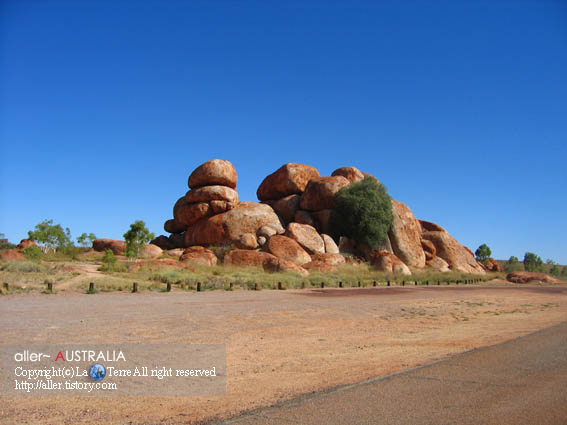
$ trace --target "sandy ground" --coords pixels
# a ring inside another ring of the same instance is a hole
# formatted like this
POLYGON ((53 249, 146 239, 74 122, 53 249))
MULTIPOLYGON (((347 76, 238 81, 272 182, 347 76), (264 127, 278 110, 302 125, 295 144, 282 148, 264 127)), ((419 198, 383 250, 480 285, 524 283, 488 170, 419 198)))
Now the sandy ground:
POLYGON ((224 343, 227 347, 228 381, 226 395, 214 397, 118 397, 110 399, 1 397, 0 424, 75 424, 79 423, 132 424, 183 424, 233 416, 242 411, 272 404, 302 394, 337 385, 352 383, 422 364, 476 347, 490 345, 567 320, 567 287, 551 286, 453 287, 421 287, 267 291, 139 293, 73 294, 64 295, 16 294, 0 298, 1 343, 224 343))

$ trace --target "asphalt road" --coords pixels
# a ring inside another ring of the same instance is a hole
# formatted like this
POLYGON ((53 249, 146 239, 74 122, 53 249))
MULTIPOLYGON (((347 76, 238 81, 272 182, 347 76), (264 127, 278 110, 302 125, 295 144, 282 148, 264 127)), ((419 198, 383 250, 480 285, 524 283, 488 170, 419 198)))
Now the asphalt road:
POLYGON ((405 371, 396 374, 297 398, 275 406, 261 409, 221 422, 223 424, 253 425, 324 424, 330 425, 395 424, 496 424, 500 425, 517 424, 567 424, 567 321, 559 325, 493 346, 467 352, 436 363, 405 371))

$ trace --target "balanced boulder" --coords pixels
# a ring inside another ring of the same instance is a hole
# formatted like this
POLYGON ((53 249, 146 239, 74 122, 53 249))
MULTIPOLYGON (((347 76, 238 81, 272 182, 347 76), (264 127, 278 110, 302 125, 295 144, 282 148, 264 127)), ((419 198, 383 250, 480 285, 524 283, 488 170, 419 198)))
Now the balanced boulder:
POLYGON ((97 239, 93 241, 93 249, 98 252, 103 252, 109 249, 112 250, 115 255, 122 255, 126 248, 126 241, 108 239, 104 238, 100 238, 102 239, 97 239))
POLYGON ((340 176, 344 177, 352 183, 362 181, 365 177, 363 173, 354 167, 349 166, 347 167, 342 167, 335 170, 331 175, 334 176, 340 176))
POLYGON ((409 208, 404 204, 398 201, 392 200, 392 207, 393 219, 392 226, 388 234, 392 246, 393 252, 399 259, 409 267, 418 268, 425 268, 425 254, 421 242, 421 226, 418 220, 414 216, 409 208))
POLYGON ((203 186, 216 185, 226 186, 236 190, 237 182, 237 174, 233 164, 226 160, 214 159, 215 160, 210 160, 202 164, 193 171, 188 180, 188 185, 191 189, 198 188, 203 186))
POLYGON ((339 176, 335 176, 333 177, 320 177, 311 179, 308 183, 301 197, 300 204, 300 209, 311 211, 315 211, 334 208, 335 204, 334 196, 340 189, 349 185, 351 183, 345 177, 339 176))
POLYGON ((229 202, 233 204, 238 203, 238 195, 236 191, 226 186, 214 185, 216 186, 205 186, 200 188, 188 190, 185 199, 188 203, 194 203, 216 201, 216 200, 229 202))
POLYGON ((292 194, 299 194, 303 193, 309 181, 312 179, 320 176, 318 171, 313 167, 307 165, 294 163, 287 163, 265 178, 260 185, 257 191, 257 196, 260 201, 277 200, 292 194))
POLYGON ((325 251, 326 253, 335 254, 339 254, 339 249, 333 238, 326 234, 321 234, 321 236, 324 242, 325 246, 325 251))
POLYGON ((325 244, 322 238, 314 227, 305 224, 291 223, 287 227, 287 229, 284 235, 293 239, 297 242, 310 254, 321 254, 325 252, 325 244))
POLYGON ((180 256, 179 260, 187 264, 205 266, 215 266, 218 260, 215 254, 210 250, 201 246, 193 246, 184 250, 183 254, 180 256))
POLYGON ((294 240, 288 237, 280 235, 275 235, 270 238, 264 246, 270 253, 277 257, 295 262, 301 264, 307 263, 311 261, 310 255, 294 240))

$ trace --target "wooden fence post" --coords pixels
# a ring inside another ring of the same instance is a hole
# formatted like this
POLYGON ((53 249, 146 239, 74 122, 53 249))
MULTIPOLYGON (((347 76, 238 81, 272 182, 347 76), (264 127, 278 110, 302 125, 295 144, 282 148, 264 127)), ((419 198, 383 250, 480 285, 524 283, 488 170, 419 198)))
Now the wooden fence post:
POLYGON ((137 282, 133 282, 132 294, 133 293, 139 292, 138 291, 138 284, 137 282))

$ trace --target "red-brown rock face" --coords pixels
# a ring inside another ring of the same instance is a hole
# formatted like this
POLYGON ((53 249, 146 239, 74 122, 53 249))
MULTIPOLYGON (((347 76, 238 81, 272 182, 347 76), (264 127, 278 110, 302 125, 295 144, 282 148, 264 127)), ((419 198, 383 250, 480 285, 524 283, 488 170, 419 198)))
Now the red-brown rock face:
POLYGON ((241 202, 232 209, 224 213, 200 220, 188 228, 185 233, 185 241, 187 246, 196 245, 205 245, 226 242, 235 242, 239 240, 240 236, 247 233, 256 234, 261 227, 267 225, 273 228, 277 231, 284 231, 278 217, 269 205, 251 202, 241 202))
POLYGON ((154 259, 159 257, 162 255, 163 251, 161 248, 156 245, 152 244, 144 244, 140 252, 139 257, 145 259, 154 259))
POLYGON ((275 235, 270 238, 264 246, 270 253, 277 257, 292 261, 301 264, 307 263, 311 261, 310 255, 294 240, 288 237, 279 235, 275 235))
POLYGON ((299 205, 300 195, 294 194, 275 201, 266 201, 282 219, 286 223, 293 221, 295 214, 298 209, 299 205))
POLYGON ((206 162, 202 164, 193 171, 188 180, 188 186, 192 189, 204 186, 215 185, 227 186, 233 189, 236 189, 237 181, 237 174, 233 165, 225 160, 215 159, 206 162))
POLYGON ((487 271, 494 272, 502 272, 503 270, 502 266, 493 258, 489 258, 484 265, 487 271))
POLYGON ((263 263, 263 267, 265 271, 272 272, 289 272, 298 274, 301 276, 306 276, 310 273, 308 271, 293 261, 282 258, 271 258, 263 263))
POLYGON ((388 273, 407 275, 411 275, 411 272, 407 266, 395 255, 385 251, 379 251, 374 253, 373 257, 371 260, 371 264, 375 266, 377 270, 388 273))
POLYGON ((341 176, 346 178, 352 183, 361 181, 365 178, 363 173, 356 168, 348 166, 349 167, 342 167, 335 170, 331 175, 334 176, 341 176))
POLYGON ((184 204, 177 209, 177 215, 174 219, 174 224, 173 226, 176 230, 181 229, 185 229, 189 226, 193 224, 204 217, 212 215, 212 211, 209 204, 205 202, 198 203, 191 203, 184 204))
POLYGON ((300 209, 311 211, 316 211, 334 208, 335 204, 334 196, 340 189, 349 185, 350 183, 347 179, 341 176, 337 176, 333 177, 320 177, 311 179, 307 185, 304 192, 301 197, 300 204, 300 209))
POLYGON ((435 245, 436 251, 436 255, 444 260, 448 263, 451 270, 469 273, 485 274, 483 267, 479 264, 471 253, 450 235, 444 231, 429 231, 422 234, 423 239, 429 240, 435 245))
POLYGON ((0 260, 7 261, 22 261, 26 260, 25 256, 19 251, 16 249, 8 249, 6 250, 0 251, 0 260))
POLYGON ((115 255, 122 255, 126 248, 126 243, 125 241, 102 238, 103 239, 97 239, 93 241, 93 249, 98 252, 103 252, 107 250, 107 249, 111 249, 115 255))
POLYGON ((342 255, 338 254, 327 253, 323 254, 315 254, 311 256, 312 260, 313 261, 320 262, 335 266, 345 264, 346 262, 345 258, 342 255))
POLYGON ((237 249, 233 249, 224 256, 223 263, 229 265, 254 267, 259 266, 261 267, 268 260, 276 257, 271 254, 265 252, 249 250, 237 249))
POLYGON ((294 223, 290 223, 287 228, 286 232, 284 235, 293 239, 299 243, 309 254, 323 254, 325 251, 325 244, 322 238, 314 227, 304 224, 294 223))
POLYGON ((543 273, 529 272, 521 271, 519 272, 515 272, 509 273, 506 277, 508 281, 515 283, 541 282, 546 283, 561 283, 561 281, 553 277, 543 273))
POLYGON ((404 204, 392 199, 393 224, 388 236, 391 243, 394 254, 408 266, 416 268, 425 268, 425 254, 422 247, 421 240, 421 226, 418 220, 414 216, 409 208, 404 204))
POLYGON ((313 167, 303 164, 289 163, 284 165, 263 180, 257 191, 257 196, 260 201, 277 200, 292 194, 302 194, 310 180, 319 176, 319 172, 313 167))
POLYGON ((22 239, 16 248, 20 250, 22 250, 27 247, 30 246, 37 246, 36 242, 32 240, 28 239, 22 239))
POLYGON ((220 186, 206 186, 188 191, 185 197, 186 203, 196 203, 213 201, 217 200, 224 201, 234 204, 238 204, 238 195, 235 190, 225 186, 220 186))
POLYGON ((213 252, 206 248, 199 246, 193 246, 185 249, 179 260, 187 264, 195 265, 208 266, 213 266, 217 264, 217 258, 213 252))

